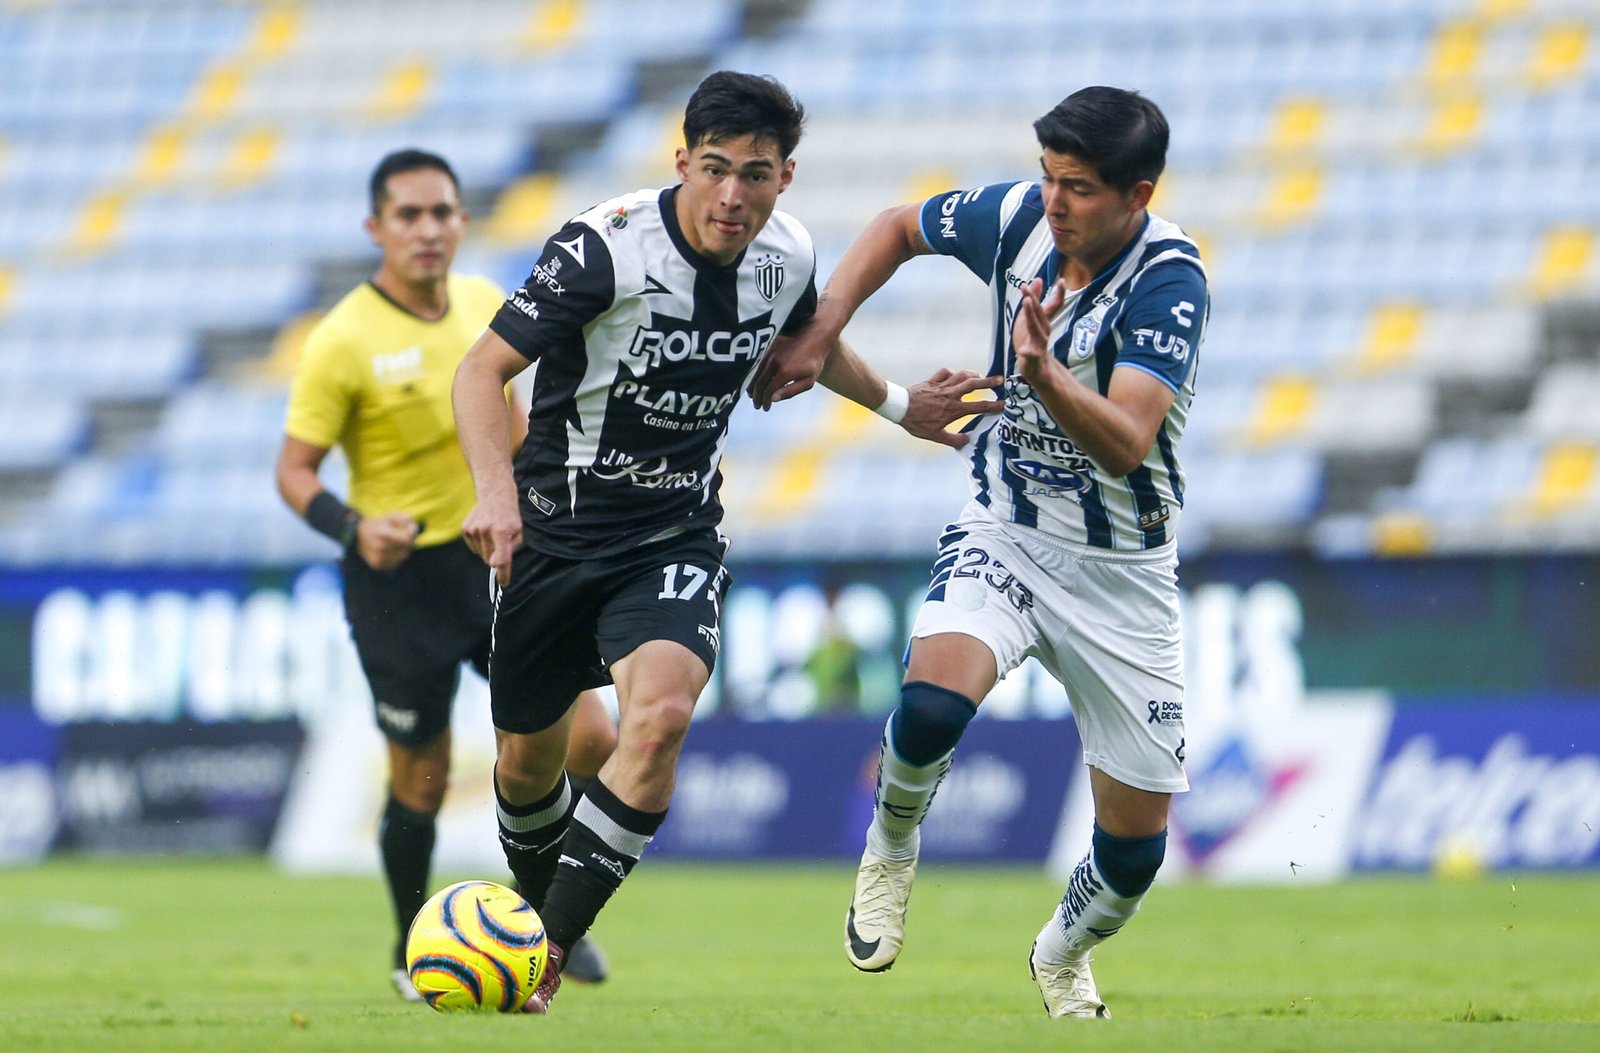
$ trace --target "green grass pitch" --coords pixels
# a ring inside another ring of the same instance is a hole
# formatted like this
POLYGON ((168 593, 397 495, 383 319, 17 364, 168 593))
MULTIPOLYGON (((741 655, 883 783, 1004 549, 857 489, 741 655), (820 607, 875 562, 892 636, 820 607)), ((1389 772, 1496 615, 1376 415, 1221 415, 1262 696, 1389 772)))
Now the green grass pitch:
POLYGON ((1600 878, 1497 874, 1473 880, 1367 879, 1330 886, 1234 887, 1158 883, 1136 922, 1103 949, 1095 971, 1113 1021, 1051 1021, 1044 1016, 1024 963, 1028 945, 1058 892, 1038 871, 924 866, 911 904, 908 946, 893 972, 858 975, 843 960, 840 929, 852 878, 847 867, 692 867, 648 859, 610 906, 596 931, 613 960, 614 978, 600 987, 565 987, 550 1017, 446 1016, 400 1002, 387 986, 385 902, 377 878, 287 878, 260 861, 62 861, 0 872, 0 1051, 323 1051, 449 1049, 534 1051, 1009 1050, 1355 1051, 1600 1051, 1600 878))

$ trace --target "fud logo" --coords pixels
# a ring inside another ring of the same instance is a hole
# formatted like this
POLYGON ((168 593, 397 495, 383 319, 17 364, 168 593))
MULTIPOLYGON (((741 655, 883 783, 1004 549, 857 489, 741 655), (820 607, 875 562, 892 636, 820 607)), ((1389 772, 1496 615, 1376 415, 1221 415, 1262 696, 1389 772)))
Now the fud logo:
POLYGON ((769 254, 757 259, 754 269, 756 287, 766 301, 773 301, 785 283, 784 265, 780 256, 769 254))

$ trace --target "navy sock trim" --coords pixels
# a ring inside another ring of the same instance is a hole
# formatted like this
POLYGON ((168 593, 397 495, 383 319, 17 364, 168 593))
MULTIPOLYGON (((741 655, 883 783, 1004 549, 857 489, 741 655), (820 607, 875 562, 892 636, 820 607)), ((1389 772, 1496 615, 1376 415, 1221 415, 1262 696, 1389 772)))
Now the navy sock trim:
POLYGON ((891 718, 890 740, 895 753, 908 765, 924 767, 937 761, 954 749, 969 723, 977 713, 977 703, 958 692, 925 681, 911 681, 902 685, 900 703, 891 718))
POLYGON ((1110 835, 1096 821, 1093 832, 1093 848, 1095 864, 1113 892, 1120 896, 1127 898, 1143 895, 1151 885, 1164 859, 1167 836, 1166 830, 1152 836, 1139 838, 1127 838, 1110 835))

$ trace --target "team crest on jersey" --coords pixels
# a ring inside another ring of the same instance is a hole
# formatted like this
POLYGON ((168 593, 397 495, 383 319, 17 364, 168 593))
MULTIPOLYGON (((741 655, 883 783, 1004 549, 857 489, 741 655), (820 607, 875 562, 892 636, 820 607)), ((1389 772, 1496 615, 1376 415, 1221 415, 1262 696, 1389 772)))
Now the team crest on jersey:
POLYGON ((785 272, 782 258, 775 254, 767 254, 756 261, 754 271, 756 287, 766 301, 773 301, 785 284, 785 272))
POLYGON ((1102 294, 1094 300, 1091 310, 1073 324, 1071 339, 1071 353, 1074 358, 1083 359, 1090 357, 1093 353, 1101 332, 1106 314, 1117 301, 1117 296, 1102 294))

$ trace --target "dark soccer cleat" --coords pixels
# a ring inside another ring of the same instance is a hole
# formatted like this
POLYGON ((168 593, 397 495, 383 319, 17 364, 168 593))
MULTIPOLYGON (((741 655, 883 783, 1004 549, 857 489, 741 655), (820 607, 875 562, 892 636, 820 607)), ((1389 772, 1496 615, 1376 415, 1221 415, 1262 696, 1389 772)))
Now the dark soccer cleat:
POLYGON ((609 967, 606 957, 591 936, 586 934, 574 943, 570 951, 566 954, 563 971, 563 979, 580 984, 595 984, 603 982, 609 976, 609 967))
POLYGON ((542 1015, 547 1014, 550 1005, 561 984, 565 953, 560 946, 553 942, 549 944, 547 962, 539 984, 522 1008, 522 1012, 542 1015))

